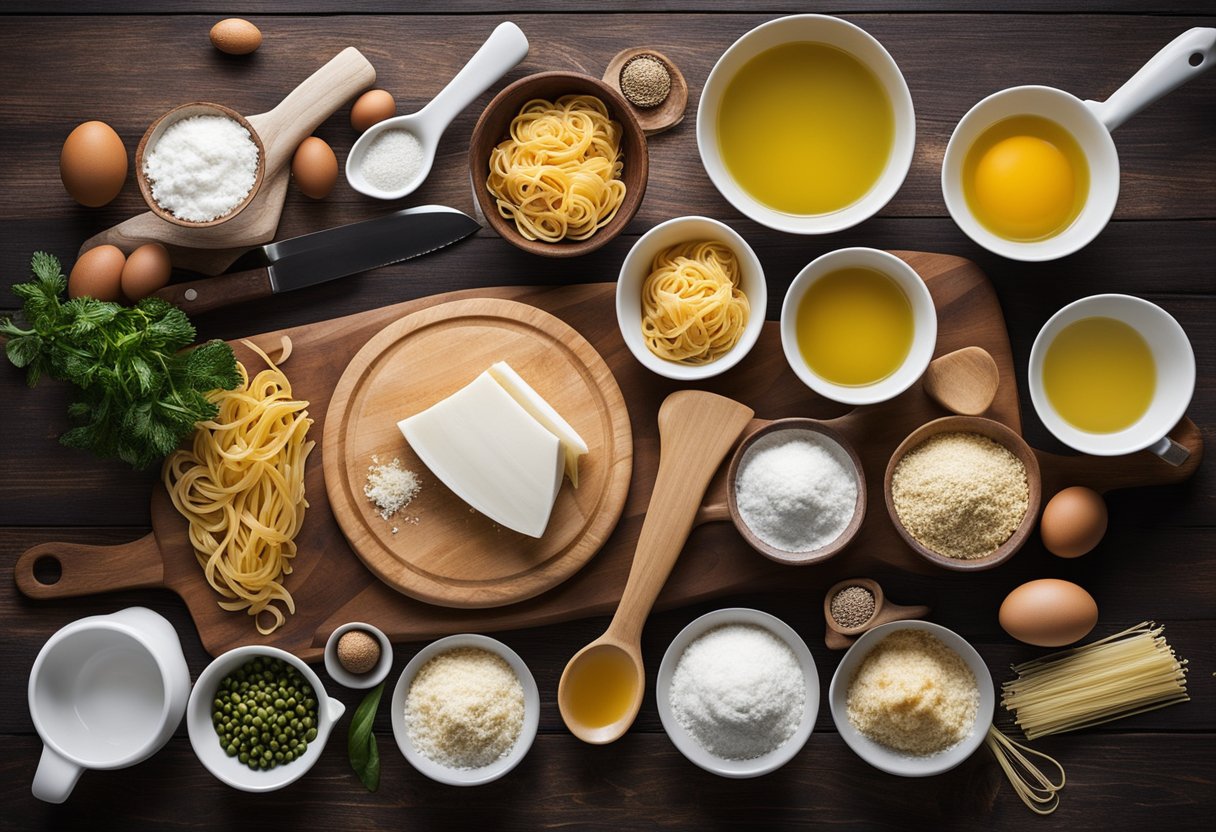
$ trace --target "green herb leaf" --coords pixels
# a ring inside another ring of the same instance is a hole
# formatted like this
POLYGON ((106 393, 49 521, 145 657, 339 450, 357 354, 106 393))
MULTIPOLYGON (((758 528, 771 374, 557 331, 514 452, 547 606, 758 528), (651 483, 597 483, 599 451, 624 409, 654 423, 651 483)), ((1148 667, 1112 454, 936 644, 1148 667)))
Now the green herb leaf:
POLYGON ((377 742, 372 730, 374 720, 386 682, 381 682, 378 686, 368 693, 356 709, 350 725, 348 739, 348 754, 353 769, 363 784, 369 791, 374 792, 378 789, 380 777, 380 763, 377 742))
POLYGON ((217 388, 230 389, 241 381, 230 346, 215 340, 185 354, 179 351, 194 341, 195 329, 183 311, 157 298, 148 298, 131 307, 89 298, 61 299, 67 282, 57 257, 37 251, 30 262, 34 280, 13 286, 13 293, 23 301, 23 326, 12 320, 0 320, 0 336, 6 337, 5 353, 11 363, 27 370, 27 382, 33 387, 43 374, 73 383, 79 388, 78 398, 69 407, 69 415, 75 425, 60 437, 64 445, 85 449, 103 457, 118 457, 141 469, 157 464, 192 431, 196 422, 215 417, 217 409, 206 395, 217 388))

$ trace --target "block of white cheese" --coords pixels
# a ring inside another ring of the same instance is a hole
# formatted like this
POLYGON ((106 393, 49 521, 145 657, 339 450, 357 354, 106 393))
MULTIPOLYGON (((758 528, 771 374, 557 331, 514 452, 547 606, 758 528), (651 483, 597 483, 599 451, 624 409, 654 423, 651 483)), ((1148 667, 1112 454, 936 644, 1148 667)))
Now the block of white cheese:
POLYGON ((399 422, 398 426, 419 458, 450 489, 476 510, 503 526, 536 538, 543 536, 560 486, 567 455, 558 436, 538 420, 487 371, 463 388, 424 411, 399 422))
POLYGON ((578 487, 578 471, 579 457, 588 452, 588 446, 575 430, 567 423, 547 401, 543 398, 505 361, 499 361, 489 368, 488 373, 532 416, 560 440, 565 458, 565 472, 574 487, 578 487))

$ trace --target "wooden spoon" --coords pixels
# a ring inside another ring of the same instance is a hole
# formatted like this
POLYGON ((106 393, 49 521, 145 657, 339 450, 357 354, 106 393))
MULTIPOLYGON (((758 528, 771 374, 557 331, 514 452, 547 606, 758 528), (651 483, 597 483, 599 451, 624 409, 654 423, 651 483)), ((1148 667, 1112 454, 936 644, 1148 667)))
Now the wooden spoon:
POLYGON ((999 371, 995 361, 987 351, 977 346, 969 346, 939 357, 931 362, 923 375, 923 388, 930 397, 947 410, 959 415, 979 416, 990 407, 995 397, 1000 380, 999 371))
POLYGON ((559 683, 558 706, 565 724, 577 738, 589 743, 607 744, 621 737, 634 721, 643 698, 645 679, 640 643, 643 626, 686 541, 711 478, 754 414, 752 410, 737 402, 708 392, 686 390, 670 394, 659 409, 660 458, 659 469, 623 595, 606 633, 577 652, 565 667, 559 683), (588 724, 577 703, 599 699, 599 711, 612 713, 607 724, 588 724), (614 692, 626 702, 609 702, 614 692))

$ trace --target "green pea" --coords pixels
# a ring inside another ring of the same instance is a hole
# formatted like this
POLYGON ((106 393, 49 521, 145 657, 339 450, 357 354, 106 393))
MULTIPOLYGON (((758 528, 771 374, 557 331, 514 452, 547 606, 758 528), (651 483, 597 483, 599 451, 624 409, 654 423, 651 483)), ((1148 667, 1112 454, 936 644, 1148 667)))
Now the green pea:
POLYGON ((310 728, 305 735, 304 738, 306 742, 311 742, 315 740, 317 736, 317 730, 314 728, 310 728))

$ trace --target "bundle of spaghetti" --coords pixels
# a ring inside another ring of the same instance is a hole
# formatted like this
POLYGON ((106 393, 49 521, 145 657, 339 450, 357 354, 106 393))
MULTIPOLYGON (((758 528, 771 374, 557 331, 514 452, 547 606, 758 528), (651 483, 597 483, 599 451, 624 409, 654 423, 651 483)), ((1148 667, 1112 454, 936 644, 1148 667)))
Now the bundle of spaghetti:
POLYGON ((1186 660, 1180 660, 1162 635, 1164 628, 1151 622, 1142 622, 1134 627, 1087 645, 1061 651, 1015 666, 1016 678, 1003 684, 1002 703, 1010 711, 1028 739, 1077 730, 1190 700, 1186 690, 1186 660))
POLYGON ((739 287, 740 270, 736 254, 726 245, 716 241, 694 242, 674 245, 662 251, 652 261, 650 274, 643 283, 641 300, 642 310, 641 322, 644 341, 652 353, 666 360, 695 365, 712 362, 730 350, 739 340, 748 322, 750 307, 747 297, 739 287))
MULTIPOLYGON (((197 424, 191 448, 176 451, 164 462, 163 479, 175 507, 189 522, 189 539, 208 583, 224 598, 218 605, 227 610, 246 610, 263 636, 275 631, 286 619, 276 602, 294 614, 295 602, 281 581, 290 572, 297 549, 294 538, 301 527, 308 503, 305 498, 304 473, 306 460, 315 443, 305 438, 312 421, 307 412, 308 402, 294 399, 289 380, 261 349, 248 341, 243 342, 266 362, 268 367, 250 380, 246 368, 238 362, 242 383, 232 390, 217 390, 207 396, 219 407, 217 418, 197 424), (262 612, 272 619, 263 625, 262 612)), ((285 339, 282 361, 290 350, 290 342, 285 339)))
POLYGON ((624 199, 626 188, 622 179, 621 125, 610 118, 606 106, 597 97, 586 95, 566 95, 552 102, 542 99, 529 100, 510 124, 509 137, 491 151, 486 185, 503 217, 514 221, 519 233, 527 239, 549 242, 587 239, 613 219, 624 199))

